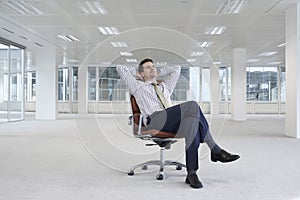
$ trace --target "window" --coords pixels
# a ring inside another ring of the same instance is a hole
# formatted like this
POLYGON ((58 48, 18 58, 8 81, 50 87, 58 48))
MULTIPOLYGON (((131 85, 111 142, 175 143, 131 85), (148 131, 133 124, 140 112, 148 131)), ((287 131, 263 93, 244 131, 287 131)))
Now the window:
POLYGON ((280 94, 281 102, 286 102, 286 74, 285 67, 280 67, 280 94))
POLYGON ((69 68, 67 67, 63 67, 65 68, 59 68, 58 71, 58 100, 61 101, 69 101, 69 68))
POLYGON ((34 71, 29 71, 25 73, 25 100, 28 101, 35 101, 36 99, 36 72, 34 71))
MULTIPOLYGON (((92 67, 88 67, 88 101, 124 101, 129 98, 125 95, 128 95, 128 89, 124 81, 120 77, 116 70, 116 67, 94 67, 90 66, 92 67)), ((190 88, 189 83, 190 75, 190 71, 189 67, 182 67, 181 74, 177 84, 171 97, 172 101, 186 101, 188 97, 187 92, 190 88)))
POLYGON ((91 101, 96 101, 96 81, 97 83, 96 74, 96 67, 88 67, 88 100, 91 101))
POLYGON ((201 94, 201 100, 204 102, 210 102, 211 95, 210 88, 210 69, 208 68, 203 68, 202 71, 202 76, 201 83, 202 87, 201 94))
POLYGON ((176 87, 175 87, 172 95, 171 96, 171 100, 174 101, 185 101, 188 99, 188 95, 187 90, 188 92, 190 88, 189 84, 190 76, 190 68, 188 67, 181 67, 181 74, 177 83, 176 87))
POLYGON ((98 70, 99 74, 99 79, 98 84, 99 82, 98 96, 98 100, 101 101, 110 101, 115 100, 113 101, 125 100, 126 98, 125 96, 126 90, 122 90, 118 87, 118 83, 120 79, 120 77, 116 70, 116 67, 108 67, 104 68, 100 66, 98 70))
POLYGON ((247 101, 278 101, 278 68, 276 67, 247 67, 246 71, 247 75, 247 101))
POLYGON ((220 94, 220 101, 222 102, 226 101, 230 101, 231 99, 231 67, 220 67, 219 72, 219 76, 220 94))
POLYGON ((24 103, 23 99, 24 95, 24 52, 25 46, 19 45, 0 37, 0 122, 5 122, 24 119, 24 103))
POLYGON ((73 76, 72 77, 73 81, 72 79, 72 93, 73 91, 72 100, 74 101, 78 101, 78 67, 72 67, 73 76))

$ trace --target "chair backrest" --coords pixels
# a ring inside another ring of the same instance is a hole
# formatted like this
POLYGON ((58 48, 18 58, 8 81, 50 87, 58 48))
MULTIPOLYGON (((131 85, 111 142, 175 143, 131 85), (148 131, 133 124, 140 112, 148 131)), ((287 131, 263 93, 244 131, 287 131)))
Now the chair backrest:
MULTIPOLYGON (((133 127, 134 131, 133 129, 135 135, 139 135, 137 133, 140 121, 140 116, 141 113, 135 98, 133 95, 130 95, 130 101, 132 110, 133 120, 134 126, 133 127)), ((174 138, 176 134, 176 133, 165 132, 163 131, 157 130, 151 129, 153 130, 149 130, 145 128, 144 124, 142 124, 142 128, 141 131, 142 135, 146 135, 149 134, 153 136, 153 137, 162 138, 174 138)))

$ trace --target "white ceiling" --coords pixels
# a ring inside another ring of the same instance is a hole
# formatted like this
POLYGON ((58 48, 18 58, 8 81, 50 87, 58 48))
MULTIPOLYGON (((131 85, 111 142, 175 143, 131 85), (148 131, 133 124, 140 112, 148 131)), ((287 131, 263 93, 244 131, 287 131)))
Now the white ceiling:
POLYGON ((214 61, 221 61, 221 65, 229 65, 231 56, 232 48, 247 48, 247 59, 261 59, 255 63, 247 63, 251 65, 266 65, 271 62, 285 62, 284 49, 276 46, 285 41, 285 10, 295 5, 297 0, 249 0, 245 7, 237 14, 217 14, 216 12, 224 0, 88 0, 101 2, 108 14, 85 14, 78 8, 78 2, 84 2, 84 0, 37 0, 17 1, 30 4, 40 10, 43 14, 21 14, 11 8, 13 0, 0 0, 0 36, 26 46, 28 51, 54 47, 57 49, 58 63, 63 63, 63 55, 69 63, 76 61, 80 64, 84 62, 97 64, 111 62, 124 62, 128 58, 137 60, 149 56, 160 62, 177 63, 184 62, 188 59, 195 58, 197 65, 214 61), (224 33, 220 35, 210 35, 204 34, 205 28, 209 26, 226 26, 224 33), (120 34, 113 36, 102 35, 98 29, 99 26, 117 27, 120 34), (77 42, 68 42, 59 38, 58 34, 72 35, 80 40, 77 42), (129 47, 117 48, 112 48, 111 41, 124 41, 129 47), (207 48, 199 48, 199 43, 204 41, 213 41, 212 45, 207 48), (263 57, 258 55, 266 51, 277 51, 273 56, 263 57), (131 51, 134 56, 126 57, 120 55, 120 51, 131 51), (193 51, 205 51, 202 56, 194 57, 190 56, 193 51), (29 38, 27 40, 19 36, 29 38), (12 33, 5 31, 9 29, 12 33))

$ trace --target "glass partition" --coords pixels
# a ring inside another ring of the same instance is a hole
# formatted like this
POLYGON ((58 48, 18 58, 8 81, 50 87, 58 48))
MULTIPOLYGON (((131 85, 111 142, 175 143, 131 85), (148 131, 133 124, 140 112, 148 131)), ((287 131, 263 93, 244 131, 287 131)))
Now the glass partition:
POLYGON ((9 100, 9 115, 8 117, 10 121, 23 119, 23 106, 24 98, 23 100, 24 95, 23 94, 24 90, 23 85, 24 87, 23 80, 24 75, 23 64, 23 56, 24 50, 17 47, 11 45, 10 48, 10 56, 9 85, 10 90, 9 95, 10 95, 9 100))
POLYGON ((0 122, 6 122, 11 121, 20 120, 24 119, 24 82, 23 84, 24 78, 24 47, 21 48, 15 45, 4 39, 0 38, 0 122))
POLYGON ((7 102, 8 98, 7 93, 8 95, 8 62, 9 50, 9 46, 1 44, 0 45, 0 122, 6 122, 8 119, 8 107, 7 102))

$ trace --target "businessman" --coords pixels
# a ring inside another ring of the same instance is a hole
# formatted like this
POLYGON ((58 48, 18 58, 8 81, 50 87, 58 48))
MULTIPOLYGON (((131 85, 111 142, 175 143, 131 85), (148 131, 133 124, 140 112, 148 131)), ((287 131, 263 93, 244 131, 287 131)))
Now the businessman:
POLYGON ((190 101, 177 105, 172 106, 172 103, 170 98, 179 78, 181 69, 181 66, 168 67, 162 68, 159 73, 153 64, 153 60, 149 58, 145 58, 140 63, 138 67, 138 73, 134 72, 136 69, 125 66, 118 66, 117 70, 120 75, 125 81, 129 89, 129 92, 134 96, 144 118, 144 123, 148 130, 155 129, 174 133, 174 137, 185 137, 185 143, 187 174, 185 182, 193 188, 199 188, 204 187, 197 176, 198 164, 198 149, 201 143, 206 143, 209 147, 211 151, 211 161, 215 162, 219 161, 224 163, 234 161, 240 158, 240 156, 229 153, 220 147, 214 140, 210 132, 208 123, 199 105, 194 101, 190 101), (164 81, 159 83, 156 80, 158 76, 164 77, 164 81))

